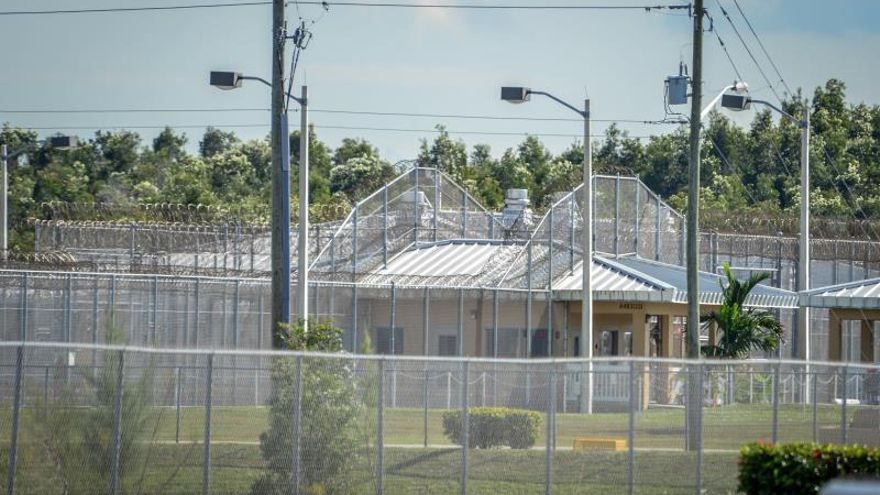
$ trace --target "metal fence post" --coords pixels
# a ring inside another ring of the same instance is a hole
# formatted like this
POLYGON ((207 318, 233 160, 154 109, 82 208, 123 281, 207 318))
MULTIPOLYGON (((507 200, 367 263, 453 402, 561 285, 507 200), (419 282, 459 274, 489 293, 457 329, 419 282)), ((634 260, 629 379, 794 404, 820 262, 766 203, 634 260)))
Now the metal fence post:
POLYGON ((293 403, 294 407, 294 415, 292 419, 293 466, 292 475, 293 493, 297 495, 300 491, 301 481, 301 447, 302 425, 302 398, 303 394, 302 385, 302 377, 303 355, 298 355, 296 361, 295 394, 293 403))
POLYGON ((205 419, 204 434, 203 471, 202 494, 208 495, 210 491, 211 443, 211 425, 212 403, 213 360, 214 354, 210 353, 207 357, 206 393, 205 406, 205 419))
POLYGON ((655 261, 660 261, 661 257, 661 232, 662 228, 661 201, 659 196, 655 196, 656 201, 656 205, 655 246, 655 253, 654 257, 655 261))
POLYGON ((639 245, 640 223, 640 187, 640 182, 637 176, 634 180, 635 196, 635 217, 633 247, 634 245, 634 252, 637 256, 639 253, 639 245))
POLYGON ((152 319, 151 326, 151 332, 152 334, 151 339, 152 345, 157 345, 158 321, 158 276, 153 276, 152 287, 152 296, 151 319, 152 319))
POLYGON ((441 206, 440 203, 441 198, 440 191, 440 179, 441 179, 439 170, 435 168, 433 176, 434 180, 434 189, 433 216, 432 220, 433 238, 434 243, 438 240, 438 214, 441 206))
POLYGON ((388 188, 387 184, 383 188, 383 236, 383 266, 387 268, 388 256, 388 231, 389 227, 388 222, 388 188))
POLYGON ((17 346, 15 378, 13 389, 13 404, 10 446, 7 477, 7 495, 12 495, 15 490, 15 477, 16 471, 18 434, 20 417, 21 401, 21 393, 23 369, 23 346, 17 346))
MULTIPOLYGON (((396 349, 396 334, 395 330, 396 320, 396 286, 394 281, 392 281, 390 287, 390 312, 389 316, 390 338, 390 354, 397 354, 396 349)), ((392 401, 396 400, 396 396, 393 394, 392 401)))
POLYGON ((425 368, 424 375, 424 382, 423 413, 423 447, 427 448, 428 444, 428 413, 429 397, 428 393, 429 389, 429 376, 428 363, 424 363, 425 368))
POLYGON ((462 401, 462 447, 461 470, 461 494, 466 495, 467 491, 468 471, 469 467, 468 462, 469 438, 469 361, 464 361, 462 369, 462 391, 461 395, 462 401))
POLYGON ((116 385, 114 401, 114 420, 112 444, 111 459, 110 488, 110 495, 116 495, 119 491, 119 472, 122 428, 121 421, 122 411, 123 389, 124 362, 125 352, 120 350, 118 353, 116 376, 116 385))
POLYGON ((377 421, 377 479, 376 486, 378 495, 383 495, 384 491, 384 358, 378 361, 378 383, 377 412, 378 416, 377 421))
POLYGON ((556 391, 556 371, 555 366, 551 365, 549 376, 549 397, 547 413, 547 424, 545 454, 545 495, 550 495, 552 491, 552 454, 555 447, 555 413, 556 391))
POLYGON ((458 305, 457 324, 458 356, 462 358, 465 354, 464 339, 464 332, 463 328, 464 320, 464 290, 460 288, 458 296, 458 305))
POLYGON ((235 282, 234 298, 233 313, 233 344, 235 349, 239 348, 240 341, 239 328, 239 316, 240 294, 240 280, 236 279, 235 282))
POLYGON ((777 443, 778 435, 779 390, 780 376, 780 364, 776 362, 773 369, 773 384, 772 389, 773 393, 772 400, 772 431, 771 440, 774 444, 777 443))
POLYGON ((844 445, 848 442, 847 419, 847 388, 848 370, 846 364, 841 367, 842 398, 841 403, 841 440, 844 445))
POLYGON ((703 450, 702 433, 703 411, 703 405, 702 401, 703 395, 703 380, 704 370, 702 364, 697 364, 697 392, 696 397, 698 401, 697 407, 696 421, 694 425, 696 442, 696 458, 695 495, 702 495, 702 458, 703 450))
POLYGON ((199 317, 200 309, 200 279, 196 278, 195 290, 194 297, 194 325, 193 329, 194 333, 194 343, 195 347, 198 347, 199 343, 200 319, 199 317))
POLYGON ((423 303, 423 330, 422 328, 423 336, 423 355, 426 356, 429 354, 429 337, 430 315, 430 288, 426 287, 424 288, 423 303))
POLYGON ((23 274, 21 301, 21 318, 20 339, 23 343, 27 341, 28 311, 28 271, 23 274))
POLYGON ((413 242, 417 244, 419 239, 418 231, 420 224, 421 216, 420 207, 419 174, 420 170, 418 164, 414 168, 415 196, 414 200, 415 212, 413 230, 413 242))
POLYGON ((175 403, 176 410, 175 411, 176 415, 175 422, 175 443, 180 444, 180 433, 181 411, 181 393, 182 389, 181 374, 181 368, 177 366, 176 371, 175 403))
POLYGON ((635 418, 635 413, 637 405, 636 398, 636 362, 630 359, 629 374, 629 405, 627 449, 628 447, 627 464, 627 477, 628 481, 627 488, 627 493, 631 495, 634 490, 634 440, 635 418))
POLYGON ((569 252, 569 270, 572 275, 574 271, 574 257, 575 235, 575 196, 574 191, 570 194, 569 217, 569 240, 568 244, 569 252))
POLYGON ((620 190, 621 182, 620 175, 617 174, 615 182, 615 188, 614 199, 615 203, 614 208, 614 228, 613 247, 615 258, 619 256, 620 252, 620 199, 620 190))
POLYGON ((817 386, 818 380, 818 371, 816 371, 812 377, 812 392, 811 396, 812 400, 812 438, 813 442, 817 442, 818 432, 817 412, 818 406, 817 386))

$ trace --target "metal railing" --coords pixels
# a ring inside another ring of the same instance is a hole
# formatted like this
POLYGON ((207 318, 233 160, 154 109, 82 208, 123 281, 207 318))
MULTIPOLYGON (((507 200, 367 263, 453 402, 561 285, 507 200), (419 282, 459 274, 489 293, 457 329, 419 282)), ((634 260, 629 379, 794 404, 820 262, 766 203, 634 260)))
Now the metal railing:
POLYGON ((170 486, 181 492, 264 493, 395 493, 432 492, 494 493, 496 487, 512 483, 525 492, 736 492, 737 455, 744 443, 758 440, 880 444, 880 384, 873 368, 850 364, 789 361, 693 361, 625 358, 585 360, 503 360, 217 350, 184 350, 43 343, 0 342, 0 474, 8 493, 165 492, 170 486), (480 407, 506 407, 533 419, 523 423, 509 418, 491 428, 480 407), (593 414, 579 412, 579 381, 589 372, 595 373, 593 414), (697 421, 686 421, 688 386, 702 388, 697 421), (689 436, 696 439, 695 448, 687 449, 689 436))

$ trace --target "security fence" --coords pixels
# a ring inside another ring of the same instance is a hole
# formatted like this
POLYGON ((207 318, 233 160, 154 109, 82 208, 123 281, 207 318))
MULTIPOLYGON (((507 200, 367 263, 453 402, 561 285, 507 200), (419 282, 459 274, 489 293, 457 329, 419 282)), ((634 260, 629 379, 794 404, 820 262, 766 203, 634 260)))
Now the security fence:
POLYGON ((516 493, 724 493, 736 492, 737 452, 748 441, 788 442, 809 441, 880 445, 879 383, 874 369, 856 365, 783 361, 695 361, 620 359, 568 360, 512 360, 456 359, 244 351, 177 351, 126 347, 0 342, 0 477, 8 493, 378 493, 492 493, 515 488, 516 493))

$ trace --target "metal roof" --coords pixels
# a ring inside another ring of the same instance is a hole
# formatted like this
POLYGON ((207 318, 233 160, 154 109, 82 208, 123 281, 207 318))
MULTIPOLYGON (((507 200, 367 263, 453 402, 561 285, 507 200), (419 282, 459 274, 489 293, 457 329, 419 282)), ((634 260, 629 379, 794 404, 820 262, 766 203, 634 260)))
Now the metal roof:
POLYGON ((521 244, 514 244, 495 241, 476 241, 460 240, 421 244, 399 253, 390 259, 386 265, 378 267, 358 279, 359 284, 390 284, 456 287, 494 287, 500 277, 522 248, 521 244))
MULTIPOLYGON (((395 255, 384 265, 370 271, 358 278, 358 283, 365 285, 388 285, 394 283, 400 286, 497 288, 501 278, 523 249, 523 245, 501 241, 473 240, 454 240, 435 243, 421 243, 395 255)), ((684 267, 631 257, 608 259, 594 255, 592 267, 593 285, 593 299, 599 301, 624 301, 685 303, 687 299, 686 271, 684 267)), ((798 297, 796 293, 759 284, 754 290, 747 301, 748 306, 783 308, 797 307, 798 297)), ((566 271, 553 282, 554 300, 576 300, 581 298, 582 283, 581 262, 570 271, 566 271)), ((700 303, 716 305, 722 302, 722 276, 700 271, 700 303)), ((546 287, 534 287, 534 292, 546 292, 546 287)))
MULTIPOLYGON (((594 256, 591 271, 593 287, 593 299, 599 301, 647 301, 658 302, 670 300, 672 296, 672 286, 598 256, 594 256)), ((556 296, 561 299, 580 299, 582 288, 582 272, 583 262, 578 262, 574 269, 556 280, 553 285, 553 290, 556 296)))
MULTIPOLYGON (((674 290, 673 302, 687 303, 687 273, 685 267, 632 257, 621 257, 614 260, 618 263, 646 275, 660 280, 673 286, 674 290)), ((798 297, 797 293, 769 286, 763 283, 754 288, 746 301, 746 305, 756 307, 793 308, 798 307, 798 297)), ((700 303, 704 304, 719 305, 722 301, 722 293, 721 282, 726 279, 722 275, 699 271, 700 303)))
POLYGON ((802 293, 800 299, 801 305, 817 308, 842 308, 865 309, 880 309, 880 278, 874 278, 818 288, 802 293))

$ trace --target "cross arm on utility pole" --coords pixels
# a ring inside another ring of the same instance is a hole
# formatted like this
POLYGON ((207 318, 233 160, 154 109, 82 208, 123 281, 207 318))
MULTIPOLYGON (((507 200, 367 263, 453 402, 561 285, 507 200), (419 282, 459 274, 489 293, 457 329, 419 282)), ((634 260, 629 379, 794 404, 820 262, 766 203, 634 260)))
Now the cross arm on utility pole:
POLYGON ((805 128, 807 124, 806 120, 797 118, 787 112, 781 108, 769 102, 764 100, 752 99, 750 97, 750 102, 764 105, 774 110, 792 122, 797 124, 801 128, 805 128))
POLYGON ((543 91, 539 91, 527 90, 527 94, 533 94, 545 96, 570 109, 575 112, 583 118, 588 118, 588 115, 586 111, 577 108, 561 99, 560 99, 549 93, 543 91))

